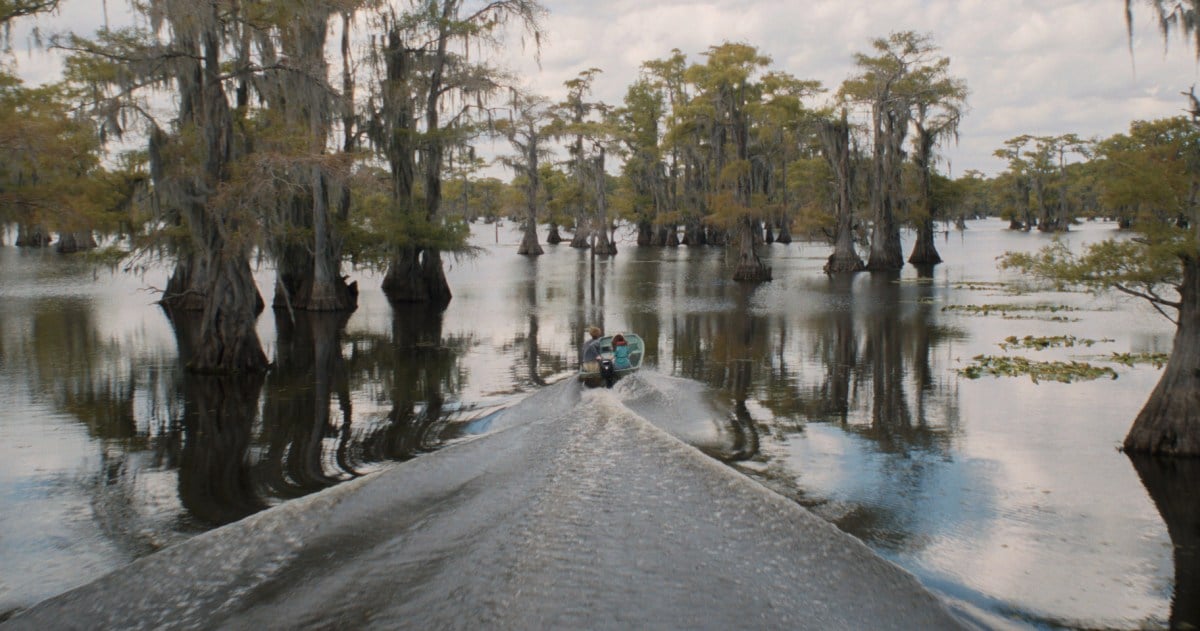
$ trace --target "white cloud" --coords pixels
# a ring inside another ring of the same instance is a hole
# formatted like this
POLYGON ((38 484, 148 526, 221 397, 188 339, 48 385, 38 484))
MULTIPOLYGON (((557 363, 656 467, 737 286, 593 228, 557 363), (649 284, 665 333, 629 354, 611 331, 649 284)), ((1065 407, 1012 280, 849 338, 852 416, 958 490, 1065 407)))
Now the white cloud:
MULTIPOLYGON (((549 11, 540 67, 532 61, 532 52, 514 43, 507 56, 531 88, 555 100, 564 94, 562 83, 588 67, 602 68, 594 96, 612 104, 619 103, 643 60, 666 57, 676 47, 696 62, 708 47, 728 40, 750 43, 775 60, 775 67, 800 77, 819 79, 832 89, 853 72, 852 54, 868 50, 870 39, 903 29, 928 33, 952 61, 952 72, 965 79, 971 91, 971 110, 962 127, 960 144, 944 151, 958 173, 970 167, 994 174, 1004 165, 990 154, 1007 138, 1026 133, 1101 136, 1123 131, 1131 120, 1177 115, 1185 104, 1179 94, 1197 81, 1197 67, 1189 43, 1175 37, 1168 52, 1146 7, 1135 10, 1134 40, 1129 46, 1121 0, 807 0, 709 0, 704 2, 624 0, 611 1, 543 0, 549 11)), ((43 29, 90 31, 105 22, 104 3, 97 0, 67 0, 59 16, 41 23, 43 29)), ((17 54, 22 75, 35 78, 52 72, 55 66, 37 57, 17 54)), ((129 21, 122 1, 109 0, 107 19, 114 25, 129 21)), ((23 31, 18 29, 13 47, 21 49, 23 31)))
POLYGON ((708 46, 728 40, 752 43, 775 60, 775 66, 801 77, 821 79, 831 90, 853 72, 852 54, 868 51, 870 40, 901 29, 929 33, 951 60, 953 72, 966 80, 971 90, 971 113, 964 121, 960 143, 945 152, 957 171, 973 167, 993 174, 1004 166, 992 153, 1005 139, 1025 133, 1101 136, 1123 131, 1132 119, 1178 115, 1184 103, 1178 93, 1196 82, 1197 71, 1190 48, 1178 40, 1164 56, 1162 41, 1147 10, 1136 11, 1132 58, 1120 1, 1086 0, 905 0, 883 3, 872 0, 815 0, 801 3, 776 0, 647 3, 550 0, 547 27, 551 36, 542 52, 542 71, 518 61, 533 88, 557 99, 562 94, 561 82, 592 65, 606 71, 596 84, 599 99, 618 104, 642 60, 665 57, 677 47, 695 61, 708 46))

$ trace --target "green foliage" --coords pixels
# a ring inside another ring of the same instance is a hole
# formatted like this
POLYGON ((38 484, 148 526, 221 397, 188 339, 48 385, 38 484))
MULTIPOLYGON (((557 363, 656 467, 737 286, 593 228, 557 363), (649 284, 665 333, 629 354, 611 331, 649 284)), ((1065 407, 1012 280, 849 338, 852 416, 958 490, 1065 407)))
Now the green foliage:
POLYGON ((1168 304, 1159 294, 1165 289, 1169 289, 1181 280, 1182 269, 1179 257, 1192 251, 1191 239, 1186 231, 1168 226, 1158 225, 1153 239, 1111 239, 1086 245, 1082 253, 1074 252, 1061 240, 1034 253, 1010 252, 1001 257, 1000 265, 1004 269, 1013 269, 1063 288, 1079 287, 1092 291, 1114 289, 1145 298, 1157 304, 1168 304))
POLYGON ((469 223, 460 218, 428 218, 422 213, 402 213, 396 211, 396 202, 383 190, 360 187, 354 189, 352 203, 354 220, 340 227, 344 242, 344 250, 348 258, 357 264, 385 268, 398 248, 428 247, 447 252, 468 253, 472 250, 466 243, 470 233, 469 223))

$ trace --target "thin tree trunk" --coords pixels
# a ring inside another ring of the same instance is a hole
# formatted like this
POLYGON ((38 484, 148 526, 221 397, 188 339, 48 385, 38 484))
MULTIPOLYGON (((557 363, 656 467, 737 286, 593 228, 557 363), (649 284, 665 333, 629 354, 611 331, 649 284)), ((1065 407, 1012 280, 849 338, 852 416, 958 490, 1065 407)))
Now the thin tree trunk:
POLYGON ((1181 302, 1178 325, 1175 335, 1172 353, 1157 385, 1135 420, 1124 441, 1124 448, 1126 452, 1174 456, 1200 457, 1200 261, 1194 256, 1182 257, 1183 279, 1179 289, 1181 302))

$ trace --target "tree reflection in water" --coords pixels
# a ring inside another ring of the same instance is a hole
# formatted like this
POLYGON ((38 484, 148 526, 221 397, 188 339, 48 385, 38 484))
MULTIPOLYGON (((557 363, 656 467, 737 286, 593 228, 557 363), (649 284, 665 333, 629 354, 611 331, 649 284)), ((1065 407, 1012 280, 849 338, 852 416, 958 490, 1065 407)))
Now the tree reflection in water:
POLYGON ((280 310, 276 315, 277 341, 275 363, 268 375, 263 412, 263 441, 267 448, 265 460, 260 463, 256 472, 265 493, 278 498, 298 497, 330 486, 359 474, 345 456, 351 428, 351 406, 348 381, 340 344, 342 332, 349 317, 348 313, 296 312, 290 316, 280 310), (326 438, 335 441, 335 462, 326 462, 326 438), (341 418, 331 416, 331 402, 336 395, 341 418))
MULTIPOLYGON (((715 455, 731 461, 755 459, 764 465, 746 471, 804 504, 814 507, 826 500, 806 498, 802 479, 792 479, 791 466, 803 470, 803 463, 781 466, 772 463, 773 454, 760 452, 768 438, 776 450, 792 434, 803 433, 811 423, 832 423, 872 445, 873 450, 890 457, 880 459, 879 496, 914 497, 921 494, 942 462, 950 458, 960 418, 955 380, 933 369, 932 351, 966 336, 964 332, 937 324, 935 300, 938 287, 927 277, 903 280, 895 273, 826 276, 812 281, 805 290, 818 301, 793 310, 765 307, 773 298, 765 287, 689 283, 680 299, 706 308, 678 312, 673 323, 673 371, 705 383, 731 399, 734 412, 729 425, 737 446, 731 453, 715 455)), ((824 513, 844 530, 877 544, 891 546, 910 539, 917 517, 905 513, 920 509, 899 501, 844 505, 824 513)))
POLYGON ((1200 485, 1200 459, 1166 459, 1129 454, 1130 460, 1166 525, 1173 549, 1174 575, 1174 591, 1170 616, 1170 629, 1189 629, 1200 628, 1200 505, 1196 495, 1200 485))
MULTIPOLYGON (((179 497, 185 512, 208 527, 229 523, 283 500, 302 496, 358 476, 379 462, 408 459, 437 448, 456 435, 447 429, 452 413, 445 403, 458 393, 463 376, 457 367, 464 343, 442 338, 442 313, 422 307, 396 307, 390 336, 344 333, 349 314, 276 312, 276 361, 265 379, 246 376, 216 377, 180 372, 178 380, 183 406, 178 466, 179 497), (365 390, 391 407, 387 414, 353 417, 354 389, 365 390), (262 417, 257 423, 260 400, 262 417)), ((181 366, 185 364, 198 331, 194 318, 172 313, 181 366)))
POLYGON ((251 443, 251 432, 263 379, 256 375, 225 377, 188 374, 182 380, 184 405, 183 444, 179 462, 178 487, 182 505, 194 519, 211 526, 229 523, 266 508, 267 504, 256 489, 248 460, 251 443))
POLYGON ((352 374, 379 389, 391 404, 391 408, 383 422, 369 422, 355 434, 353 462, 403 461, 435 449, 452 437, 447 429, 452 411, 446 407, 447 398, 460 392, 465 375, 459 366, 459 359, 468 341, 443 338, 443 312, 423 305, 394 305, 391 340, 366 337, 354 339, 354 350, 348 364, 352 374))

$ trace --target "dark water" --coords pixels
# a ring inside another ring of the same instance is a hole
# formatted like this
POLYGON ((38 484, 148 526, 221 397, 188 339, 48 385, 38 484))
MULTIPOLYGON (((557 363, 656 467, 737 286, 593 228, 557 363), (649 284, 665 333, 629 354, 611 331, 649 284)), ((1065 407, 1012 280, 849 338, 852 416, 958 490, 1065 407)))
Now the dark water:
MULTIPOLYGON (((999 354, 998 342, 1011 335, 1073 335, 1102 341, 1089 348, 1009 352, 1037 359, 1097 358, 1110 353, 1169 349, 1171 325, 1144 306, 1111 297, 1048 293, 1014 296, 988 283, 1001 278, 993 259, 1005 250, 1036 248, 1049 237, 1006 232, 1002 222, 978 222, 938 243, 946 263, 925 276, 910 267, 898 275, 829 279, 819 272, 828 249, 812 244, 767 247, 776 281, 755 288, 727 282, 723 253, 716 249, 637 249, 626 235, 619 257, 593 263, 585 254, 560 245, 534 261, 514 255, 519 235, 506 228, 475 226, 478 259, 449 262, 454 301, 444 315, 390 307, 377 290, 380 278, 360 274, 361 306, 351 317, 262 315, 258 331, 276 368, 260 381, 190 377, 181 373, 177 359, 189 327, 174 328, 152 303, 166 273, 115 274, 57 254, 0 247, 0 612, 31 605, 192 535, 489 429, 499 410, 570 374, 585 325, 638 332, 648 344, 647 371, 673 382, 674 414, 657 413, 656 424, 802 504, 859 538, 988 626, 1128 628, 1197 622, 1197 470, 1184 465, 1132 462, 1115 449, 1159 375, 1154 367, 1116 367, 1119 379, 1071 384, 1034 384, 1025 378, 968 380, 954 372, 980 353, 999 354), (969 315, 942 307, 985 303, 1064 304, 1078 309, 1057 314, 969 315), (692 422, 688 410, 711 405, 728 412, 720 428, 692 422)), ((1075 242, 1106 237, 1113 226, 1090 223, 1069 237, 1075 242)), ((259 288, 269 291, 273 275, 263 269, 259 288)))

